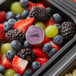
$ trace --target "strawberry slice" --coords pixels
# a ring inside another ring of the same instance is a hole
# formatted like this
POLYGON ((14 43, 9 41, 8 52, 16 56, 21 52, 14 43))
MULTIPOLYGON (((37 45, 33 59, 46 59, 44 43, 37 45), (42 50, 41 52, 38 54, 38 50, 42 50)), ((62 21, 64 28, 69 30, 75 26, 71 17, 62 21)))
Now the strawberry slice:
POLYGON ((49 60, 46 58, 36 58, 36 61, 40 62, 42 66, 49 60))
POLYGON ((23 33, 25 33, 27 31, 28 27, 32 25, 34 21, 34 18, 27 18, 29 19, 21 20, 19 21, 14 24, 14 29, 18 29, 19 30, 23 33))
POLYGON ((4 27, 3 28, 3 24, 0 24, 0 38, 3 42, 4 41, 6 40, 4 27))
POLYGON ((58 50, 62 49, 61 48, 61 47, 57 45, 52 41, 50 42, 52 46, 52 48, 56 48, 58 50))
POLYGON ((16 55, 15 56, 12 63, 13 67, 13 69, 14 69, 16 73, 23 74, 23 73, 27 66, 28 65, 28 61, 20 58, 16 55))
POLYGON ((28 9, 31 10, 34 6, 39 7, 45 8, 45 6, 41 3, 33 3, 29 1, 29 5, 28 9))
POLYGON ((46 57, 44 58, 49 58, 47 54, 41 49, 39 48, 33 48, 33 51, 37 57, 43 58, 46 57))
POLYGON ((13 68, 12 67, 12 61, 8 60, 5 54, 3 56, 2 54, 1 61, 0 60, 1 64, 2 65, 7 69, 13 68))

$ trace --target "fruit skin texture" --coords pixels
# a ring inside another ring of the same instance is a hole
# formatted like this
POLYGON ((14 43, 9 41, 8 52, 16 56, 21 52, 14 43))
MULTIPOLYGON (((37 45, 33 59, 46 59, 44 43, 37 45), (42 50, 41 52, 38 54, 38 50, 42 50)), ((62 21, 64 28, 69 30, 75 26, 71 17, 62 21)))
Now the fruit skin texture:
POLYGON ((16 73, 23 74, 23 73, 26 68, 28 64, 28 61, 20 58, 16 55, 15 56, 12 63, 14 69, 16 73))
POLYGON ((3 56, 2 54, 1 61, 1 65, 5 67, 7 69, 13 68, 12 67, 12 61, 8 60, 5 54, 3 56))
POLYGON ((12 50, 11 44, 9 43, 5 43, 1 45, 1 54, 5 54, 8 50, 12 50))
POLYGON ((55 37, 58 33, 59 32, 58 28, 54 25, 52 25, 48 26, 45 30, 46 36, 50 38, 51 38, 55 37))
POLYGON ((33 48, 33 50, 32 50, 35 54, 37 57, 45 58, 43 57, 48 58, 49 58, 47 54, 45 52, 44 53, 42 49, 38 48, 33 48))
POLYGON ((6 12, 4 11, 0 11, 0 23, 4 22, 6 19, 6 12))
POLYGON ((0 73, 2 73, 2 75, 5 71, 5 67, 0 65, 0 73))
POLYGON ((15 2, 11 4, 11 11, 15 14, 19 14, 23 12, 23 10, 24 10, 20 4, 20 2, 15 2))
POLYGON ((19 30, 23 33, 27 33, 26 32, 29 26, 31 26, 31 23, 32 25, 35 19, 33 18, 27 18, 29 19, 21 20, 19 21, 14 24, 14 29, 18 29, 19 30))
POLYGON ((42 66, 49 60, 46 58, 36 58, 36 62, 37 61, 41 63, 41 67, 42 66))
POLYGON ((13 69, 9 69, 5 71, 4 76, 14 76, 15 72, 13 69))

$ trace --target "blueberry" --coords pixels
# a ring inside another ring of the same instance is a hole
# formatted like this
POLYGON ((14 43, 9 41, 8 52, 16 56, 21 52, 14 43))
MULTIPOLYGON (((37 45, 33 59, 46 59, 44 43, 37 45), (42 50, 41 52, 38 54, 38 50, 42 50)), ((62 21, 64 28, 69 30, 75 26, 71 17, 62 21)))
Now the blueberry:
POLYGON ((24 76, 32 76, 32 74, 33 72, 29 69, 25 71, 23 75, 24 76))
POLYGON ((9 50, 8 52, 7 50, 6 57, 10 60, 12 60, 13 59, 15 55, 15 51, 11 50, 9 50))
POLYGON ((54 15, 53 13, 53 19, 56 23, 60 23, 62 21, 62 17, 59 13, 55 13, 54 15))
POLYGON ((41 65, 38 61, 34 61, 32 64, 32 67, 34 71, 38 70, 41 66, 41 65))
POLYGON ((54 24, 58 27, 59 31, 61 29, 61 25, 59 24, 54 24))
POLYGON ((21 43, 19 41, 15 40, 14 39, 11 43, 11 45, 13 49, 13 50, 20 51, 22 47, 21 43))
POLYGON ((6 18, 8 20, 12 18, 15 18, 15 16, 10 10, 8 13, 7 11, 6 18))
POLYGON ((44 48, 42 48, 44 52, 48 54, 51 49, 52 49, 52 45, 50 43, 46 43, 43 47, 44 48))
POLYGON ((21 14, 18 14, 15 16, 16 20, 22 19, 21 18, 21 14))
POLYGON ((27 17, 29 12, 28 10, 24 10, 21 15, 21 16, 23 19, 27 17))
POLYGON ((27 0, 20 0, 20 3, 22 7, 26 9, 29 5, 29 1, 27 0))
POLYGON ((27 41, 24 42, 24 47, 27 48, 32 48, 32 45, 27 41))
POLYGON ((1 65, 0 66, 0 72, 2 75, 5 71, 5 67, 1 65))
POLYGON ((0 47, 2 43, 2 42, 0 39, 0 47))
POLYGON ((58 51, 54 48, 52 48, 49 53, 48 56, 51 57, 58 51))
POLYGON ((17 73, 15 74, 13 75, 15 76, 21 76, 21 75, 17 73))
POLYGON ((57 35, 57 36, 53 38, 53 42, 57 44, 58 45, 62 45, 63 43, 63 37, 61 35, 57 35))

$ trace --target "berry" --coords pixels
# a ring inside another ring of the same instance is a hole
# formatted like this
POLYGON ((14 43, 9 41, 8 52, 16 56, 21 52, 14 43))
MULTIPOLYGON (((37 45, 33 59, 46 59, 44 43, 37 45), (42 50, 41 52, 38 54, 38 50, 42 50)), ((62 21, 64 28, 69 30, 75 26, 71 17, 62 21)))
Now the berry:
POLYGON ((4 11, 0 11, 0 23, 3 23, 6 19, 6 12, 4 11))
POLYGON ((27 48, 32 48, 32 46, 28 41, 24 41, 24 47, 27 48))
POLYGON ((42 66, 49 60, 46 58, 36 58, 36 62, 37 61, 42 64, 40 65, 42 66))
POLYGON ((21 20, 19 21, 14 24, 14 29, 18 29, 19 30, 23 33, 25 33, 27 30, 30 25, 31 27, 31 23, 32 25, 34 21, 34 18, 27 18, 29 19, 21 20))
POLYGON ((50 57, 52 57, 56 52, 57 54, 57 51, 54 47, 53 49, 51 49, 48 55, 50 57))
POLYGON ((6 57, 10 60, 12 60, 13 59, 15 55, 15 51, 11 50, 13 51, 10 50, 8 52, 7 50, 6 57))
POLYGON ((4 76, 1 74, 0 72, 0 76, 4 76))
POLYGON ((33 72, 29 69, 25 71, 23 75, 24 76, 32 76, 33 72))
POLYGON ((2 41, 0 39, 0 47, 2 45, 2 41))
POLYGON ((65 22, 64 21, 61 25, 61 28, 60 33, 63 37, 65 41, 68 41, 69 40, 74 36, 75 32, 75 27, 73 23, 69 21, 65 22))
POLYGON ((45 30, 46 36, 50 38, 54 38, 58 33, 59 30, 58 29, 55 25, 52 25, 48 26, 45 30))
POLYGON ((25 19, 28 15, 29 11, 30 10, 24 10, 21 15, 21 18, 25 19))
POLYGON ((2 75, 5 71, 5 67, 1 65, 0 66, 0 73, 2 73, 2 75))
POLYGON ((22 7, 26 9, 29 5, 29 1, 27 0, 20 0, 20 3, 22 7))
POLYGON ((23 74, 23 73, 26 68, 28 64, 28 61, 23 59, 22 59, 16 55, 15 56, 13 60, 12 65, 16 73, 23 74))
POLYGON ((34 25, 40 27, 44 30, 45 30, 45 24, 42 22, 38 22, 34 25))
POLYGON ((19 41, 15 40, 14 39, 11 43, 11 48, 12 46, 13 50, 20 51, 22 47, 21 43, 19 41))
POLYGON ((46 9, 48 8, 35 7, 33 7, 29 14, 30 17, 34 17, 36 21, 38 21, 45 22, 49 20, 51 16, 51 9, 49 10, 46 9))
POLYGON ((61 29, 61 25, 59 24, 54 24, 58 27, 59 31, 61 29))
POLYGON ((34 71, 38 70, 41 66, 41 65, 38 61, 34 61, 32 64, 32 67, 34 71))
POLYGON ((20 32, 21 31, 14 29, 16 30, 9 30, 8 33, 7 31, 5 35, 7 40, 7 41, 11 42, 13 40, 17 40, 21 42, 23 42, 25 39, 25 35, 20 32))
POLYGON ((59 13, 55 13, 54 15, 53 13, 53 19, 56 23, 60 23, 62 21, 62 17, 59 13))
POLYGON ((25 48, 27 49, 21 49, 21 50, 18 54, 18 56, 29 61, 30 62, 31 62, 35 59, 35 55, 31 49, 25 48))
POLYGON ((63 43, 63 37, 61 35, 57 35, 57 36, 53 38, 53 42, 57 44, 58 45, 62 45, 63 43))
POLYGON ((15 14, 14 16, 13 12, 9 11, 8 13, 7 11, 6 18, 8 20, 12 18, 15 18, 15 14))
POLYGON ((15 14, 19 14, 23 12, 23 10, 24 10, 20 4, 20 2, 15 2, 11 4, 11 11, 15 14))
POLYGON ((4 76, 14 76, 15 72, 13 69, 9 69, 5 71, 4 76))
POLYGON ((7 69, 13 68, 12 67, 12 61, 8 60, 8 59, 5 54, 1 56, 1 61, 0 61, 2 66, 3 66, 7 69))
POLYGON ((21 76, 21 75, 17 73, 15 74, 13 75, 15 76, 21 76))
POLYGON ((1 54, 7 54, 5 53, 9 50, 12 50, 11 44, 9 43, 5 43, 1 45, 1 54))
POLYGON ((21 14, 18 14, 15 16, 16 20, 22 19, 21 18, 21 14))
POLYGON ((47 43, 43 46, 43 50, 47 55, 52 48, 52 45, 50 43, 47 43))
POLYGON ((45 58, 43 57, 48 58, 48 56, 42 49, 38 48, 33 48, 33 51, 37 57, 38 57, 45 58))
POLYGON ((37 26, 32 26, 27 30, 26 35, 26 40, 31 44, 35 44, 33 45, 40 44, 44 39, 45 34, 43 29, 37 26))

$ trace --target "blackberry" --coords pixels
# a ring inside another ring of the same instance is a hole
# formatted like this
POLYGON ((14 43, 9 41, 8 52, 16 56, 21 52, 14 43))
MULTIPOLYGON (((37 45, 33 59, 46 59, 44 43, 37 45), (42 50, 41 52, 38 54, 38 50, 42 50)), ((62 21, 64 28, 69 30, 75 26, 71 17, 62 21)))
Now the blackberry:
POLYGON ((63 37, 65 41, 68 41, 69 40, 74 36, 75 32, 75 27, 73 23, 69 21, 65 22, 64 21, 61 25, 61 28, 60 33, 63 37))
POLYGON ((35 55, 31 49, 27 48, 25 49, 21 49, 21 50, 18 54, 18 56, 29 61, 30 62, 31 62, 35 59, 35 55))
POLYGON ((52 11, 51 8, 47 7, 49 8, 36 7, 33 7, 29 14, 30 17, 34 17, 36 21, 46 22, 47 21, 50 19, 52 11))
POLYGON ((21 42, 23 42, 25 39, 24 33, 23 35, 19 30, 8 30, 10 31, 6 32, 6 36, 7 40, 11 42, 13 40, 17 40, 21 42))

